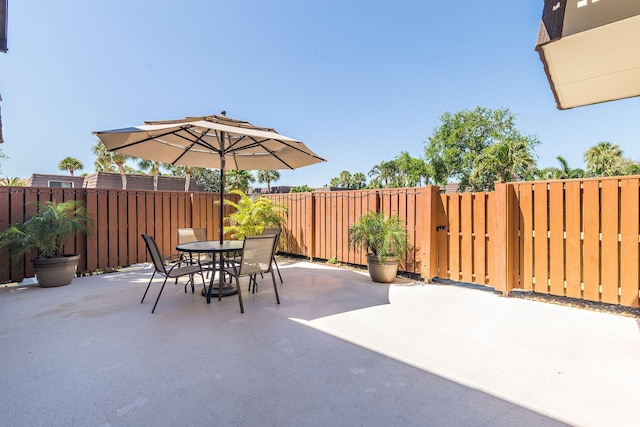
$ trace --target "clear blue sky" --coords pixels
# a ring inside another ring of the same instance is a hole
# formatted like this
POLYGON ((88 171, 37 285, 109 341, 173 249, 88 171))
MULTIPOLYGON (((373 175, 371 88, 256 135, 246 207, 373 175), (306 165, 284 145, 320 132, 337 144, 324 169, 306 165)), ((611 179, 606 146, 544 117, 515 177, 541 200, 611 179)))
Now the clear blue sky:
POLYGON ((572 167, 581 167, 584 150, 605 139, 621 146, 626 156, 640 161, 640 97, 558 112, 535 47, 543 1, 529 0, 494 2, 398 1, 275 1, 253 0, 217 1, 115 0, 100 2, 81 0, 43 1, 9 0, 9 53, 0 55, 0 91, 5 143, 0 148, 10 158, 0 164, 2 176, 28 177, 33 173, 59 173, 57 163, 66 156, 76 157, 86 165, 82 172, 94 171, 90 148, 96 139, 91 132, 140 124, 145 120, 159 120, 228 112, 228 116, 273 128, 283 134, 303 141, 328 162, 282 173, 279 185, 323 186, 343 170, 367 173, 373 166, 404 151, 421 157, 427 138, 439 124, 442 113, 482 107, 508 108, 517 115, 516 125, 523 134, 537 135, 542 143, 536 150, 540 167, 555 165, 557 154, 566 157, 572 167))

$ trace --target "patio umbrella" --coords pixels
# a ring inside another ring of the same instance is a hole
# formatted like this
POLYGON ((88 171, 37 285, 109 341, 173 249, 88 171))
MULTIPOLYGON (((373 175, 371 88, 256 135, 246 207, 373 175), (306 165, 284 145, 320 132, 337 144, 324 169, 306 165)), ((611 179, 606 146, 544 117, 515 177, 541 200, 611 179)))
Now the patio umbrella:
POLYGON ((210 116, 190 117, 180 120, 158 121, 148 121, 143 125, 120 129, 93 132, 104 144, 109 151, 115 151, 139 158, 171 164, 195 167, 220 169, 221 174, 220 193, 220 243, 224 241, 223 230, 224 209, 223 204, 226 170, 253 170, 294 169, 325 161, 311 150, 302 142, 277 133, 274 129, 255 126, 248 122, 215 115, 210 116))

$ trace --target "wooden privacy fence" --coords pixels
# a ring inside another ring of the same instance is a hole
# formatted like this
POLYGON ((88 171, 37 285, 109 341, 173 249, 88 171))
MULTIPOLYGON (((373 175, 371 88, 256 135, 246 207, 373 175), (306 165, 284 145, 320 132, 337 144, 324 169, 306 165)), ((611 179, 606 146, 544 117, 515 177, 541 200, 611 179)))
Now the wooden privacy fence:
MULTIPOLYGON (((140 237, 142 233, 154 235, 163 254, 172 254, 177 243, 177 229, 185 227, 206 227, 209 239, 219 238, 219 207, 216 203, 220 196, 216 193, 197 193, 80 189, 67 189, 20 187, 0 187, 0 233, 12 224, 23 221, 34 213, 38 202, 77 200, 83 201, 94 224, 94 232, 91 237, 80 234, 64 245, 65 253, 81 253, 79 272, 89 272, 112 267, 124 266, 147 261, 146 247, 140 237)), ((16 281, 35 276, 29 258, 36 255, 27 256, 20 266, 13 266, 9 259, 9 253, 0 253, 0 282, 16 281)), ((225 209, 226 216, 232 211, 228 205, 225 209)), ((238 198, 233 195, 226 195, 227 198, 238 198)))
POLYGON ((436 277, 491 286, 506 295, 514 289, 635 307, 639 306, 640 280, 640 202, 638 177, 596 179, 503 183, 497 183, 495 192, 439 194, 437 187, 431 187, 274 195, 267 196, 287 206, 289 213, 284 251, 314 258, 329 259, 360 265, 366 264, 363 254, 348 249, 347 229, 366 211, 379 211, 400 215, 407 225, 413 247, 401 269, 428 280, 436 277))
MULTIPOLYGON (((362 215, 371 211, 399 215, 407 226, 412 246, 400 270, 427 280, 437 277, 491 286, 505 295, 514 289, 638 307, 640 288, 640 185, 638 177, 526 182, 496 184, 495 192, 440 194, 437 186, 413 188, 278 194, 266 196, 288 208, 280 252, 359 265, 366 265, 365 254, 351 249, 348 243, 348 228, 362 215)), ((24 220, 35 211, 35 202, 47 200, 83 200, 95 221, 96 233, 90 238, 79 235, 65 247, 65 251, 83 254, 80 271, 90 271, 148 261, 140 234, 147 233, 155 236, 163 253, 171 253, 177 242, 177 229, 184 227, 206 227, 212 240, 218 237, 217 193, 205 193, 0 187, 0 232, 12 223, 24 220)), ((30 261, 17 269, 11 266, 6 253, 0 255, 0 282, 34 276, 30 261)), ((225 215, 231 214, 231 208, 225 207, 225 215)))

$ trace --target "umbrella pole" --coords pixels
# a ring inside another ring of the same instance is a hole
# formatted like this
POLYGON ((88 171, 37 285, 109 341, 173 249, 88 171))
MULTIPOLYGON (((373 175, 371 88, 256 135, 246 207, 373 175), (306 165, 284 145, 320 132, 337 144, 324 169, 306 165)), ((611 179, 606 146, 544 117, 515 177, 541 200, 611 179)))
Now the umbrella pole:
POLYGON ((219 234, 219 241, 222 246, 224 239, 223 225, 224 219, 224 193, 226 184, 225 179, 225 171, 226 165, 224 140, 225 136, 225 132, 221 132, 221 141, 220 148, 221 146, 220 173, 220 180, 219 219, 220 225, 219 234))

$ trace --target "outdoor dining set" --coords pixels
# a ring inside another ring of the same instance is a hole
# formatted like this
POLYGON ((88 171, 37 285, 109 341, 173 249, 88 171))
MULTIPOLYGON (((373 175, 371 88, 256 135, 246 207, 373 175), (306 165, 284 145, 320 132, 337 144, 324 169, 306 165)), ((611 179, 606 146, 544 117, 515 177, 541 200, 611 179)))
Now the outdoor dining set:
POLYGON ((154 237, 146 234, 142 235, 154 267, 154 271, 140 303, 143 303, 156 274, 165 277, 152 310, 154 312, 168 279, 174 279, 176 285, 180 277, 189 276, 184 286, 185 294, 189 285, 195 294, 195 276, 199 274, 203 285, 202 294, 206 300, 209 304, 212 296, 218 296, 219 302, 222 297, 237 294, 241 312, 244 313, 244 309, 240 287, 240 277, 249 277, 249 291, 256 292, 258 287, 258 275, 271 274, 277 304, 280 304, 273 266, 277 270, 281 284, 283 281, 275 257, 279 237, 281 232, 280 228, 265 228, 261 236, 248 236, 243 240, 207 240, 206 228, 178 228, 178 238, 177 253, 162 257, 154 237), (208 285, 205 279, 205 272, 209 280, 208 285))

